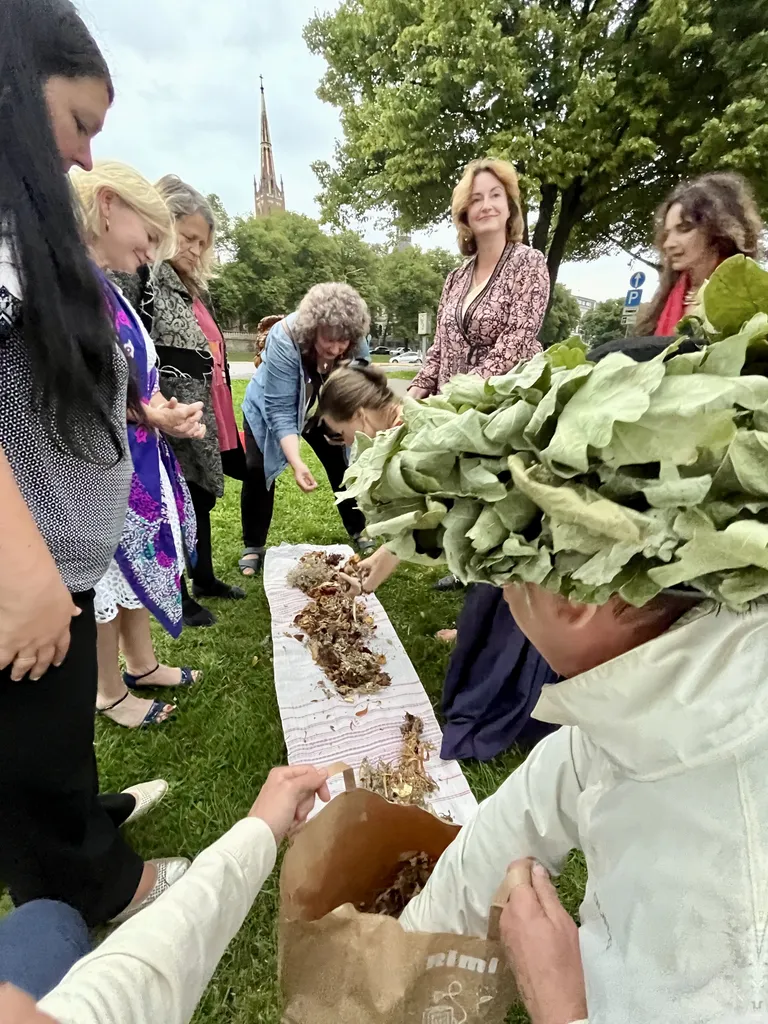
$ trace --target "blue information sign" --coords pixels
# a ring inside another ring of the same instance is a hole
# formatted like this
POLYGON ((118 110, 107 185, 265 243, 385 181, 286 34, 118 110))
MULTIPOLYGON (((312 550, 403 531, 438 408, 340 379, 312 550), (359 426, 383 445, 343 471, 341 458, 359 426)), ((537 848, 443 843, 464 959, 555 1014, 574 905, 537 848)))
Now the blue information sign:
POLYGON ((636 308, 641 304, 642 294, 642 289, 630 289, 626 295, 624 307, 626 309, 632 309, 636 308))
POLYGON ((639 271, 634 273, 630 279, 630 286, 632 290, 636 290, 641 289, 646 279, 646 275, 642 272, 639 271))

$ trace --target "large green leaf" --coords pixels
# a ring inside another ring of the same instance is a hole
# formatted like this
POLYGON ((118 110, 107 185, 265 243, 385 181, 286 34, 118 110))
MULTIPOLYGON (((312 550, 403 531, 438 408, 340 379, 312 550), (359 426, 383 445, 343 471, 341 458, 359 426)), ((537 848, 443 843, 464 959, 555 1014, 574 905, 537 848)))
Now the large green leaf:
POLYGON ((723 262, 715 271, 703 291, 703 309, 706 319, 719 334, 726 337, 737 334, 747 322, 760 313, 768 313, 768 273, 752 260, 738 254, 723 262))

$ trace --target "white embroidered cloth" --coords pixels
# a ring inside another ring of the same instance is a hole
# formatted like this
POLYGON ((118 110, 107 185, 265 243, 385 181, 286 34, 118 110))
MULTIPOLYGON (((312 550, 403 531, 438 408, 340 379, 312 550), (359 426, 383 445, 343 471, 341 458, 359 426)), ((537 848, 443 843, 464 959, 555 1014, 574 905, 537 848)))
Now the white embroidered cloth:
MULTIPOLYGON (((294 619, 310 599, 298 589, 289 587, 285 579, 302 555, 318 549, 348 557, 353 553, 348 546, 284 545, 267 550, 264 572, 264 584, 271 611, 275 686, 290 764, 328 765, 341 760, 357 770, 366 757, 374 764, 381 760, 397 761, 402 742, 400 727, 407 711, 424 721, 424 736, 435 748, 426 767, 439 788, 430 801, 435 814, 449 814, 457 824, 466 824, 478 806, 458 763, 439 759, 442 735, 429 698, 380 601, 372 594, 364 599, 377 627, 370 647, 386 656, 385 671, 391 676, 392 684, 375 694, 356 696, 353 703, 345 701, 325 678, 303 643, 295 639, 294 619), (330 699, 320 683, 321 679, 332 695, 330 699)), ((343 790, 342 778, 331 779, 332 796, 343 790)))

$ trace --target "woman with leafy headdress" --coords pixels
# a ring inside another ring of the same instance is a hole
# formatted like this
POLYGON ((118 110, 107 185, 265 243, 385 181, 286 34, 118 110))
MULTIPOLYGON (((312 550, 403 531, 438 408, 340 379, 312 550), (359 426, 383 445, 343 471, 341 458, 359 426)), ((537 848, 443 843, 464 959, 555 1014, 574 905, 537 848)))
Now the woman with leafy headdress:
MULTIPOLYGON (((381 536, 401 556, 420 563, 443 559, 463 580, 483 580, 503 588, 512 616, 563 681, 544 687, 534 717, 563 727, 540 743, 528 759, 480 809, 439 862, 428 884, 399 920, 407 930, 487 935, 489 907, 511 860, 529 856, 551 873, 558 873, 573 847, 584 851, 589 881, 580 912, 579 954, 583 965, 560 990, 552 1019, 628 1022, 671 1019, 686 1024, 726 1019, 758 1020, 768 1000, 768 977, 760 968, 764 915, 758 894, 768 888, 768 790, 768 477, 767 435, 768 273, 739 255, 716 269, 702 295, 699 348, 684 352, 674 347, 643 363, 617 351, 593 364, 578 345, 556 347, 492 382, 457 377, 436 400, 405 406, 403 426, 362 444, 345 481, 366 514, 370 534, 381 536)), ((514 962, 521 946, 503 923, 514 962)))

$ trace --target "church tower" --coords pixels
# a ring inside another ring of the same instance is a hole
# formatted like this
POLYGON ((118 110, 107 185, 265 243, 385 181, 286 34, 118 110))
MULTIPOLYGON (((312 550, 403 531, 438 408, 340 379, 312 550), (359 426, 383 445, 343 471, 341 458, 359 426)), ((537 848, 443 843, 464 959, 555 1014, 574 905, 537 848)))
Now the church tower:
POLYGON ((265 100, 263 78, 260 77, 261 89, 261 174, 259 183, 254 177, 255 203, 255 212, 257 217, 269 216, 272 212, 285 210, 285 199, 282 178, 278 187, 265 100))

